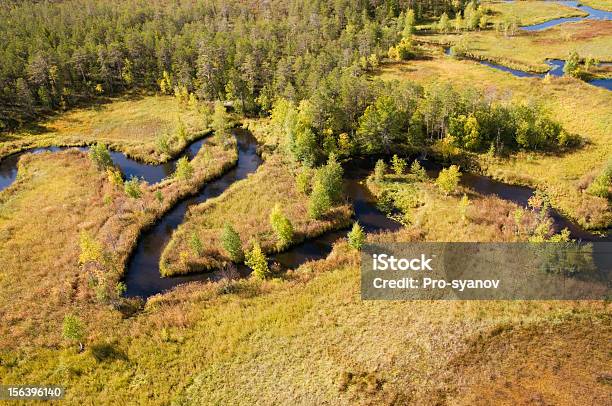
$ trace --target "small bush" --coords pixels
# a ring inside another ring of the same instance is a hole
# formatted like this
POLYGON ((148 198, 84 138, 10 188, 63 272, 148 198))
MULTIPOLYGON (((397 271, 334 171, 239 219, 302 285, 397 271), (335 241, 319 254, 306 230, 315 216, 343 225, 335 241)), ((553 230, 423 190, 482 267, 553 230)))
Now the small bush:
POLYGON ((127 196, 131 198, 136 199, 140 198, 142 196, 142 192, 140 187, 140 183, 139 179, 133 176, 132 176, 130 180, 125 182, 124 185, 124 190, 127 196))
POLYGON ((81 320, 77 316, 71 315, 66 315, 63 321, 62 330, 62 335, 65 339, 70 341, 77 342, 79 346, 79 351, 82 351, 84 347, 82 342, 84 338, 85 334, 85 328, 81 320))
POLYGON ((244 257, 241 240, 239 234, 235 230, 230 224, 225 224, 221 237, 221 242, 223 247, 226 251, 233 262, 241 262, 244 257))
POLYGON ((109 152, 105 144, 97 143, 90 148, 89 155, 90 159, 94 162, 99 170, 104 170, 113 166, 113 163, 109 152))
POLYGON ((436 184, 443 193, 448 195, 453 193, 457 190, 461 176, 458 166, 452 165, 448 168, 442 169, 436 181, 436 184))
POLYGON ((587 193, 596 196, 608 199, 612 199, 612 160, 610 160, 600 175, 596 177, 587 189, 587 193))
POLYGON ((314 186, 313 190, 310 197, 309 204, 308 208, 309 216, 314 219, 319 219, 326 213, 331 209, 332 203, 328 193, 325 187, 321 182, 317 182, 314 186))
POLYGON ((376 182, 383 182, 384 180, 387 169, 387 167, 385 163, 382 159, 379 159, 376 163, 374 170, 374 177, 376 182))
POLYGON ((189 180, 193 176, 194 170, 192 165, 186 156, 182 156, 177 162, 176 169, 174 175, 175 178, 183 180, 189 180))
POLYGON ((197 234, 197 233, 193 232, 190 237, 189 240, 189 245, 194 255, 199 256, 203 253, 203 245, 201 240, 197 234))
POLYGON ((290 221, 284 214, 279 204, 276 204, 272 211, 270 215, 270 222, 278 240, 277 246, 280 250, 290 244, 293 238, 294 230, 292 225, 290 221))
POLYGON ((418 180, 423 181, 427 179, 427 174, 425 170, 421 165, 418 160, 414 160, 410 168, 410 173, 415 176, 418 180))
POLYGON ((366 236, 364 231, 362 227, 360 226, 358 222, 355 222, 351 230, 348 235, 348 242, 349 246, 350 246, 356 250, 361 250, 362 247, 365 241, 366 236))
POLYGON ((255 242, 252 249, 246 253, 246 257, 245 264, 253 270, 253 274, 256 278, 261 279, 265 279, 272 275, 268 266, 267 259, 261 248, 260 244, 257 242, 255 242))
POLYGON ((121 171, 115 168, 108 168, 106 169, 107 173, 107 176, 110 183, 114 186, 119 188, 123 187, 123 177, 121 171))
POLYGON ((400 158, 396 155, 395 154, 392 158, 392 162, 391 164, 392 168, 396 175, 402 175, 404 172, 407 165, 406 161, 405 160, 400 158))
POLYGON ((312 172, 308 167, 303 167, 301 171, 297 174, 296 179, 296 187, 299 192, 308 195, 311 193, 312 172))

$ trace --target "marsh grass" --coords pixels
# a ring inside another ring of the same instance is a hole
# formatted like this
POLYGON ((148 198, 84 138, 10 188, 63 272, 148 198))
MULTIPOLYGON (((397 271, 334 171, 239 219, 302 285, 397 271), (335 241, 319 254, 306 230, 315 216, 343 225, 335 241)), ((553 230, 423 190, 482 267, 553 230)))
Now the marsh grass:
POLYGON ((192 161, 195 173, 189 180, 170 178, 156 185, 140 184, 142 195, 139 199, 128 198, 122 188, 111 184, 105 172, 97 170, 86 154, 73 149, 63 152, 24 156, 19 163, 19 178, 14 184, 0 193, 0 235, 3 241, 0 245, 0 313, 4 322, 0 328, 0 347, 11 347, 23 345, 57 345, 60 341, 58 324, 68 310, 80 313, 94 335, 104 330, 97 322, 116 315, 109 313, 105 303, 100 303, 91 284, 90 275, 78 265, 80 231, 87 231, 103 248, 111 260, 102 278, 112 287, 122 278, 128 256, 134 248, 140 233, 174 205, 179 200, 197 191, 202 184, 220 175, 237 161, 237 152, 235 143, 228 148, 209 139, 192 161), (155 196, 159 193, 163 196, 162 202, 155 196))
POLYGON ((111 149, 120 151, 132 158, 151 163, 160 163, 179 153, 190 142, 208 132, 208 116, 196 108, 187 108, 179 104, 175 98, 168 96, 143 96, 135 99, 114 99, 110 102, 95 107, 74 110, 58 116, 40 125, 36 132, 26 131, 3 135, 0 144, 0 159, 7 155, 31 148, 50 146, 79 146, 101 142, 107 144, 111 149), (159 139, 165 136, 169 138, 174 137, 167 151, 160 150, 159 139), (184 138, 178 137, 176 133, 182 122, 186 132, 184 138))
MULTIPOLYGON (((516 35, 509 37, 491 30, 486 31, 466 32, 459 34, 445 34, 422 37, 416 40, 443 45, 466 44, 467 50, 466 55, 473 59, 484 60, 521 70, 542 73, 548 71, 549 66, 545 63, 546 59, 566 59, 570 52, 575 51, 582 57, 589 57, 604 61, 612 61, 612 52, 609 45, 612 40, 612 26, 609 21, 595 20, 584 21, 561 24, 545 30, 529 32, 520 30, 516 35)), ((605 75, 605 70, 598 73, 605 75)), ((593 68, 593 73, 599 72, 593 68)))
POLYGON ((432 178, 420 182, 410 175, 387 175, 384 181, 378 182, 372 176, 367 179, 366 185, 376 198, 393 195, 399 213, 394 216, 405 224, 405 229, 396 233, 396 239, 431 241, 470 241, 474 242, 491 241, 526 241, 529 235, 537 226, 537 214, 529 210, 525 211, 520 223, 515 222, 514 213, 520 206, 494 196, 483 196, 461 185, 454 193, 447 195, 439 191, 432 178), (461 204, 463 195, 468 199, 468 205, 462 209, 461 204), (407 202, 406 197, 411 198, 407 202))
POLYGON ((488 176, 511 183, 527 185, 545 191, 551 199, 553 205, 562 213, 572 218, 586 228, 606 228, 612 224, 612 211, 609 204, 605 199, 594 197, 582 192, 581 186, 583 175, 601 171, 612 151, 612 108, 609 91, 592 86, 575 79, 563 78, 553 78, 548 82, 535 78, 518 78, 471 61, 459 61, 439 56, 431 60, 388 65, 383 68, 380 77, 384 79, 412 80, 424 84, 435 80, 450 81, 460 87, 475 87, 491 97, 519 100, 530 100, 542 103, 553 117, 559 121, 567 131, 580 135, 586 142, 584 147, 565 154, 543 154, 519 152, 507 158, 499 157, 492 158, 487 154, 478 155, 476 159, 481 171, 488 176))
POLYGON ((603 10, 612 11, 612 1, 608 0, 581 0, 580 3, 584 5, 589 6, 593 8, 603 10))
POLYGON ((588 13, 559 3, 546 1, 525 1, 503 2, 487 2, 482 2, 482 7, 489 10, 490 22, 494 24, 498 22, 503 22, 505 19, 514 17, 518 18, 521 26, 534 25, 558 18, 575 17, 586 17, 588 13))
MULTIPOLYGON (((8 319, 9 337, 2 331, 0 374, 5 382, 60 382, 67 388, 65 404, 248 404, 261 403, 350 404, 413 403, 417 404, 474 403, 474 399, 497 402, 509 395, 518 403, 528 403, 535 397, 561 404, 584 403, 585 396, 600 398, 607 395, 607 386, 597 382, 609 360, 605 345, 609 340, 609 312, 602 303, 510 301, 362 301, 359 294, 359 254, 341 240, 325 260, 309 262, 277 279, 262 281, 251 279, 189 284, 149 299, 143 311, 125 320, 110 308, 69 298, 59 303, 54 292, 60 280, 80 291, 78 270, 55 265, 41 270, 20 269, 18 273, 3 276, 3 315, 18 312, 8 319), (78 312, 87 327, 86 351, 79 354, 56 338, 65 311, 78 312), (22 349, 13 349, 5 344, 20 332, 22 349), (578 389, 561 384, 577 374, 582 377, 578 389), (505 386, 508 375, 522 385, 505 386), (28 312, 44 311, 40 318, 33 318, 28 312)), ((106 183, 81 152, 68 151, 61 154, 34 156, 24 163, 26 177, 39 180, 16 185, 9 200, 9 213, 19 213, 25 198, 33 205, 58 206, 56 218, 34 206, 33 217, 55 229, 64 223, 62 205, 70 201, 76 223, 92 220, 75 213, 88 210, 92 201, 99 202, 106 183), (46 184, 55 191, 44 204, 33 198, 46 184), (65 182, 49 186, 48 180, 61 172, 65 182), (90 187, 98 175, 97 188, 90 187)), ((443 198, 438 214, 452 216, 447 227, 462 228, 455 202, 460 197, 432 194, 432 211, 443 198)), ((369 236, 370 240, 403 241, 425 237, 406 228, 398 232, 369 236)), ((67 223, 64 234, 48 241, 54 245, 44 252, 50 257, 78 235, 67 223)), ((10 229, 25 238, 18 223, 2 224, 2 230, 10 229)), ((106 222, 102 205, 97 202, 98 216, 92 221, 106 222)), ((11 247, 27 255, 27 244, 15 242, 11 247)), ((73 247, 67 261, 73 264, 78 253, 73 247)), ((33 250, 31 259, 44 258, 38 250, 33 250)), ((468 236, 484 230, 480 224, 468 236)))
POLYGON ((177 229, 162 254, 160 268, 165 276, 222 267, 224 263, 229 261, 228 255, 222 247, 220 240, 224 223, 230 223, 240 236, 244 249, 248 249, 254 240, 259 241, 265 253, 278 252, 278 242, 269 220, 271 210, 277 202, 293 225, 294 233, 291 243, 283 248, 319 235, 327 231, 347 226, 352 212, 351 205, 343 204, 335 207, 320 220, 313 220, 308 215, 308 196, 298 192, 296 187, 294 170, 277 155, 271 155, 257 171, 246 179, 233 184, 219 197, 212 199, 190 209, 183 224, 177 229), (190 248, 189 240, 195 233, 204 244, 203 253, 196 253, 190 248))

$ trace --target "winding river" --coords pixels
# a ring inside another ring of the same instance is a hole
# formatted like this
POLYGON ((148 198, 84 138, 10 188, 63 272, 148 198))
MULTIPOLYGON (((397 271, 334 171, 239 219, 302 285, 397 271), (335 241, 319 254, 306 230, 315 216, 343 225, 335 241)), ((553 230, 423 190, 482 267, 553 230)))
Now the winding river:
MULTIPOLYGON (((512 68, 492 62, 470 58, 468 59, 497 70, 512 74, 513 76, 521 78, 543 78, 549 73, 551 76, 560 77, 564 75, 564 69, 565 61, 558 59, 548 59, 544 62, 551 67, 546 73, 535 73, 512 68)), ((612 90, 612 78, 603 78, 601 79, 593 79, 586 82, 591 85, 609 90, 612 90)), ((452 55, 452 51, 450 47, 445 47, 444 51, 446 55, 452 55)))
POLYGON ((540 31, 560 24, 585 20, 612 20, 612 12, 596 9, 582 5, 578 1, 568 0, 557 1, 558 4, 578 9, 589 14, 585 17, 570 17, 553 19, 542 23, 521 27, 522 30, 529 31, 540 31))
MULTIPOLYGON (((238 161, 236 166, 217 179, 203 186, 197 194, 178 203, 153 226, 141 235, 129 261, 124 280, 127 286, 126 296, 131 297, 137 296, 146 298, 170 289, 178 285, 194 281, 217 280, 223 277, 220 271, 165 278, 160 277, 159 262, 163 249, 170 239, 173 232, 183 221, 189 206, 201 203, 208 199, 221 195, 229 186, 255 172, 262 162, 257 152, 257 144, 250 132, 236 128, 233 132, 238 142, 238 161)), ((373 161, 356 160, 345 165, 345 192, 353 205, 355 217, 368 233, 399 230, 401 225, 385 216, 376 206, 375 200, 362 182, 372 169, 373 161)), ((299 244, 284 252, 271 256, 271 261, 276 262, 283 268, 294 268, 307 261, 326 257, 332 249, 333 243, 346 236, 347 230, 336 230, 299 244)), ((534 190, 527 187, 508 185, 480 175, 463 173, 462 184, 484 195, 496 195, 525 207, 534 190)), ((112 159, 126 176, 138 176, 151 183, 157 182, 174 172, 176 159, 161 165, 147 165, 128 158, 120 152, 112 152, 112 159)), ((68 147, 50 147, 26 151, 6 158, 0 162, 0 188, 6 188, 16 179, 18 157, 26 153, 57 152, 68 147)), ((583 229, 553 210, 551 214, 557 230, 567 227, 574 238, 585 240, 598 240, 599 238, 583 229)), ((205 143, 202 139, 190 144, 183 153, 191 159, 205 143)), ((434 177, 441 167, 431 162, 423 162, 430 174, 434 177)), ((244 265, 237 269, 242 276, 248 274, 248 270, 244 265)), ((78 147, 85 152, 88 147, 78 147)))

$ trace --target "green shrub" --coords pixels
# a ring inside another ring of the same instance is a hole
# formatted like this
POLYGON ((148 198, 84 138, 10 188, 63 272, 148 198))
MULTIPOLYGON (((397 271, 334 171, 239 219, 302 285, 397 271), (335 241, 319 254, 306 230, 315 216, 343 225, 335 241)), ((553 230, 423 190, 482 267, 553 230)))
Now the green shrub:
POLYGON ((384 180, 387 169, 387 167, 385 163, 382 159, 379 159, 376 163, 374 170, 374 177, 376 182, 383 182, 384 180))
POLYGON ((441 191, 445 194, 452 194, 457 190, 461 176, 458 166, 452 165, 448 168, 442 169, 436 181, 436 184, 441 191))
POLYGON ((348 242, 349 246, 350 246, 356 250, 361 250, 366 238, 365 232, 358 222, 355 222, 351 230, 348 234, 348 242))
POLYGON ((193 175, 194 169, 191 163, 186 156, 182 156, 177 162, 176 169, 174 173, 174 177, 178 179, 185 180, 190 180, 193 175))
POLYGON ((303 167, 296 177, 296 187, 299 192, 308 195, 311 193, 312 172, 311 168, 303 167))
POLYGON ((89 154, 90 159, 94 162, 99 170, 104 170, 113 166, 113 163, 109 152, 105 144, 101 143, 98 143, 90 147, 89 154))
POLYGON ((294 230, 292 225, 290 221, 284 214, 279 204, 277 203, 271 212, 270 217, 270 222, 273 229, 276 235, 278 241, 277 246, 281 249, 285 247, 290 244, 293 238, 294 230))
POLYGON ((421 165, 418 160, 414 160, 410 168, 410 173, 415 176, 418 180, 423 181, 427 179, 427 174, 425 170, 421 165))
POLYGON ((70 341, 77 342, 79 346, 79 351, 83 350, 84 346, 82 342, 85 336, 85 329, 84 325, 80 319, 76 316, 72 315, 65 315, 62 326, 62 335, 65 339, 70 341))
POLYGON ((600 175, 596 177, 587 189, 587 193, 591 194, 591 195, 609 199, 612 199, 612 160, 610 160, 600 175))
POLYGON ((271 272, 268 266, 267 259, 261 248, 260 244, 257 242, 255 242, 252 249, 246 253, 246 257, 245 264, 253 270, 253 274, 256 278, 261 279, 265 279, 271 276, 271 272))
POLYGON ((327 164, 317 169, 314 178, 315 184, 319 184, 325 191, 329 199, 331 204, 339 202, 342 198, 343 186, 343 170, 341 166, 337 161, 335 155, 331 154, 329 158, 327 164))
POLYGON ((140 186, 140 182, 138 178, 133 176, 132 176, 130 180, 126 181, 124 184, 124 190, 127 196, 131 198, 136 199, 140 198, 142 196, 142 192, 140 186))
POLYGON ((321 182, 316 182, 311 193, 308 208, 309 216, 314 219, 319 219, 326 213, 331 209, 332 203, 326 188, 321 182))
POLYGON ((223 247, 228 254, 232 261, 237 263, 242 261, 244 257, 241 240, 239 235, 233 227, 229 224, 225 224, 221 236, 221 242, 223 247))
POLYGON ((392 158, 391 166, 396 175, 402 175, 404 172, 407 165, 406 161, 404 159, 400 158, 396 155, 395 154, 392 158))
POLYGON ((189 240, 189 245, 194 255, 199 256, 202 254, 203 250, 203 245, 201 240, 197 234, 197 233, 193 232, 190 237, 189 240))

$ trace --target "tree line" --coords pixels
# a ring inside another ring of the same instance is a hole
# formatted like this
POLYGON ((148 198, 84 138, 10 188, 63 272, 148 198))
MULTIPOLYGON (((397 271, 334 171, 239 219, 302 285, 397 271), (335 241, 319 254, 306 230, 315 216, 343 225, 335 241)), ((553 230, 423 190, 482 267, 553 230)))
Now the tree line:
POLYGON ((246 1, 232 0, 165 0, 153 2, 142 0, 67 0, 58 2, 10 1, 0 3, 0 35, 3 39, 0 55, 0 128, 13 128, 43 113, 67 108, 103 95, 115 95, 133 89, 161 90, 165 92, 186 91, 203 100, 231 100, 242 112, 254 114, 267 109, 278 95, 294 101, 309 97, 321 79, 336 67, 347 67, 384 56, 401 37, 407 10, 413 7, 411 18, 419 19, 464 7, 462 1, 436 0, 425 1, 381 0, 374 1, 358 0, 315 1, 307 0, 246 1))
POLYGON ((438 144, 448 145, 472 152, 488 152, 499 155, 518 150, 552 151, 576 146, 580 141, 579 137, 564 130, 562 126, 550 116, 542 105, 535 103, 506 101, 473 89, 457 89, 447 82, 435 82, 424 87, 410 82, 373 80, 350 69, 334 69, 322 80, 309 98, 296 103, 288 99, 280 98, 276 100, 271 111, 271 121, 274 129, 281 134, 281 146, 287 154, 306 166, 313 167, 325 162, 329 156, 348 157, 356 155, 386 155, 403 150, 407 152, 423 151, 438 144))

